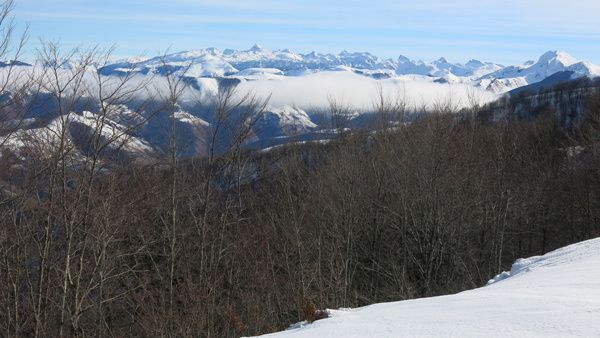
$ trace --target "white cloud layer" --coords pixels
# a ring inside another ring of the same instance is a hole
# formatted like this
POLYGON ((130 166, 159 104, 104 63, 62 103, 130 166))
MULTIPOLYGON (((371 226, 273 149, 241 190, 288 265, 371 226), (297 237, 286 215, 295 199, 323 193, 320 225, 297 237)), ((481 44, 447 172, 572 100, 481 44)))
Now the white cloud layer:
POLYGON ((361 110, 370 110, 373 106, 373 101, 377 93, 378 84, 381 84, 385 96, 393 99, 397 97, 404 99, 409 106, 431 106, 437 103, 445 103, 449 101, 457 107, 463 107, 469 103, 469 96, 477 98, 480 104, 494 100, 497 96, 487 91, 464 84, 445 84, 435 83, 423 77, 409 76, 399 79, 378 80, 349 72, 322 72, 300 77, 289 77, 278 80, 264 80, 243 82, 239 87, 242 92, 253 92, 258 95, 264 97, 271 95, 271 104, 276 106, 293 105, 303 108, 323 108, 328 106, 328 99, 331 97, 346 104, 361 110))

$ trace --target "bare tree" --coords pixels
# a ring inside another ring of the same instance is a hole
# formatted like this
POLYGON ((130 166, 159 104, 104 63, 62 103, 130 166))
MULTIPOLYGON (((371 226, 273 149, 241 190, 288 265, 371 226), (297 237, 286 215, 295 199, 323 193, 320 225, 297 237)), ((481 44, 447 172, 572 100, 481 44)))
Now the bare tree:
POLYGON ((351 106, 345 102, 343 98, 337 98, 332 95, 329 95, 328 98, 330 122, 330 128, 336 133, 343 135, 348 127, 353 112, 351 106))
POLYGON ((380 128, 386 128, 390 123, 394 124, 403 122, 408 106, 406 94, 406 89, 404 84, 393 93, 386 93, 381 82, 377 82, 375 94, 373 103, 373 107, 379 121, 380 128))

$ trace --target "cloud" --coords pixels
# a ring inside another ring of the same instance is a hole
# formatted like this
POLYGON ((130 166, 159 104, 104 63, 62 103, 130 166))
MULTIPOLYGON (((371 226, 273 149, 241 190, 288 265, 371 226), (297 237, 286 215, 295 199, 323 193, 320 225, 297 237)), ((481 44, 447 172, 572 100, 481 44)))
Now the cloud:
POLYGON ((496 98, 493 94, 470 86, 459 84, 454 85, 434 83, 425 78, 409 76, 399 79, 378 80, 349 72, 322 72, 300 77, 290 77, 279 80, 264 80, 243 82, 238 88, 243 92, 251 92, 263 97, 271 96, 271 104, 275 106, 292 105, 305 109, 314 108, 327 108, 330 97, 361 110, 368 110, 372 108, 378 84, 382 85, 385 94, 392 98, 400 96, 411 106, 429 106, 451 100, 456 106, 463 106, 467 104, 469 94, 473 93, 480 98, 481 103, 488 102, 496 98))

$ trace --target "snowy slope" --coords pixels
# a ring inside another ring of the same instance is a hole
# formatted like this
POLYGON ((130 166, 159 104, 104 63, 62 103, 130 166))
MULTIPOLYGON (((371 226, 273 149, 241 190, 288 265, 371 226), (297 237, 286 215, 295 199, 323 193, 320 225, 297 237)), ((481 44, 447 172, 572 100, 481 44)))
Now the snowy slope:
POLYGON ((299 108, 288 105, 281 107, 268 107, 254 129, 256 132, 264 137, 291 136, 306 133, 317 128, 317 125, 313 122, 305 111, 299 108))
POLYGON ((283 78, 284 74, 281 70, 274 68, 247 68, 235 74, 233 77, 246 80, 277 79, 283 78))
MULTIPOLYGON (((45 156, 53 154, 59 146, 63 134, 64 133, 66 148, 85 149, 94 136, 99 131, 102 139, 101 144, 107 143, 110 150, 119 150, 131 155, 142 155, 151 153, 153 149, 151 145, 143 139, 129 134, 129 127, 105 118, 102 125, 100 116, 84 110, 81 114, 71 113, 54 119, 43 127, 18 130, 7 139, 6 146, 15 153, 29 153, 33 152, 41 156, 45 156)), ((74 150, 74 157, 83 157, 83 154, 78 150, 74 150)), ((128 116, 123 112, 121 116, 128 116)), ((132 115, 131 111, 126 111, 132 115)))
POLYGON ((374 305, 356 309, 331 311, 331 317, 302 327, 266 336, 274 337, 486 337, 600 337, 600 237, 556 250, 545 255, 517 260, 510 271, 496 276, 487 286, 453 295, 374 305))

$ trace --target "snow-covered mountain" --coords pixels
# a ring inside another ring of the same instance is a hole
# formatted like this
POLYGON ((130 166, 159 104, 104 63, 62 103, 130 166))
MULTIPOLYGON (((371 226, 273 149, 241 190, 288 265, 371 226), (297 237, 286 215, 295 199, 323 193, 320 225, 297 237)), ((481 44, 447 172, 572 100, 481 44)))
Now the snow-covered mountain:
POLYGON ((266 336, 274 337, 484 337, 596 337, 600 331, 600 323, 597 319, 600 305, 600 237, 562 248, 544 255, 517 260, 510 271, 500 274, 490 281, 488 286, 452 295, 372 305, 356 309, 328 310, 330 317, 310 324, 302 323, 287 331, 266 336))
POLYGON ((497 71, 504 68, 502 65, 489 62, 482 62, 478 60, 469 60, 466 64, 454 63, 449 62, 446 58, 440 58, 432 62, 417 61, 413 61, 403 56, 400 56, 396 68, 396 73, 399 75, 408 75, 413 74, 440 77, 451 75, 458 77, 477 77, 497 71))
POLYGON ((453 63, 444 58, 431 62, 413 61, 401 55, 398 60, 380 58, 368 52, 353 52, 343 51, 337 54, 311 52, 307 54, 300 54, 286 49, 271 51, 258 45, 254 46, 247 50, 239 50, 227 49, 222 51, 215 48, 210 48, 176 53, 144 59, 136 58, 119 61, 103 68, 103 74, 107 75, 122 74, 132 71, 161 74, 171 71, 180 71, 181 75, 193 77, 203 77, 246 76, 245 72, 250 69, 263 69, 278 70, 282 75, 291 76, 297 76, 320 71, 345 70, 354 71, 365 75, 377 77, 409 74, 441 77, 450 74, 460 77, 467 77, 484 75, 502 69, 502 65, 474 60, 469 61, 465 64, 453 63))
POLYGON ((270 137, 294 136, 306 133, 316 129, 317 125, 313 122, 305 111, 299 108, 287 105, 282 107, 269 107, 257 123, 256 128, 255 127, 256 133, 270 137))
POLYGON ((70 113, 63 116, 54 118, 44 125, 39 126, 32 122, 24 128, 18 130, 7 137, 4 150, 9 150, 20 157, 33 156, 40 158, 53 154, 60 145, 62 139, 66 148, 71 150, 68 156, 75 162, 81 162, 91 151, 90 146, 91 142, 98 142, 98 147, 103 149, 99 155, 102 158, 110 158, 111 160, 129 158, 138 158, 151 154, 154 150, 150 143, 134 134, 129 126, 140 122, 140 116, 124 107, 117 107, 119 122, 112 120, 110 115, 104 118, 88 111, 84 111, 80 113, 70 113))
POLYGON ((501 93, 527 85, 542 81, 555 74, 561 72, 572 72, 571 78, 579 78, 584 76, 591 77, 595 77, 600 76, 600 67, 586 61, 581 61, 576 59, 567 53, 562 51, 550 51, 545 53, 539 58, 537 62, 531 62, 521 65, 513 66, 509 66, 481 77, 481 84, 487 86, 487 89, 497 93, 501 93))
POLYGON ((226 49, 222 51, 215 48, 210 48, 176 53, 139 60, 139 58, 122 60, 103 68, 103 75, 123 74, 132 71, 161 74, 171 71, 182 71, 181 75, 195 77, 219 77, 237 74, 249 69, 277 69, 285 75, 294 76, 317 71, 334 70, 341 65, 353 68, 374 70, 379 69, 395 69, 395 63, 391 60, 385 60, 368 53, 355 53, 344 51, 336 55, 332 54, 323 54, 314 52, 302 55, 291 51, 287 49, 272 51, 255 44, 253 47, 247 50, 240 50, 226 49))

